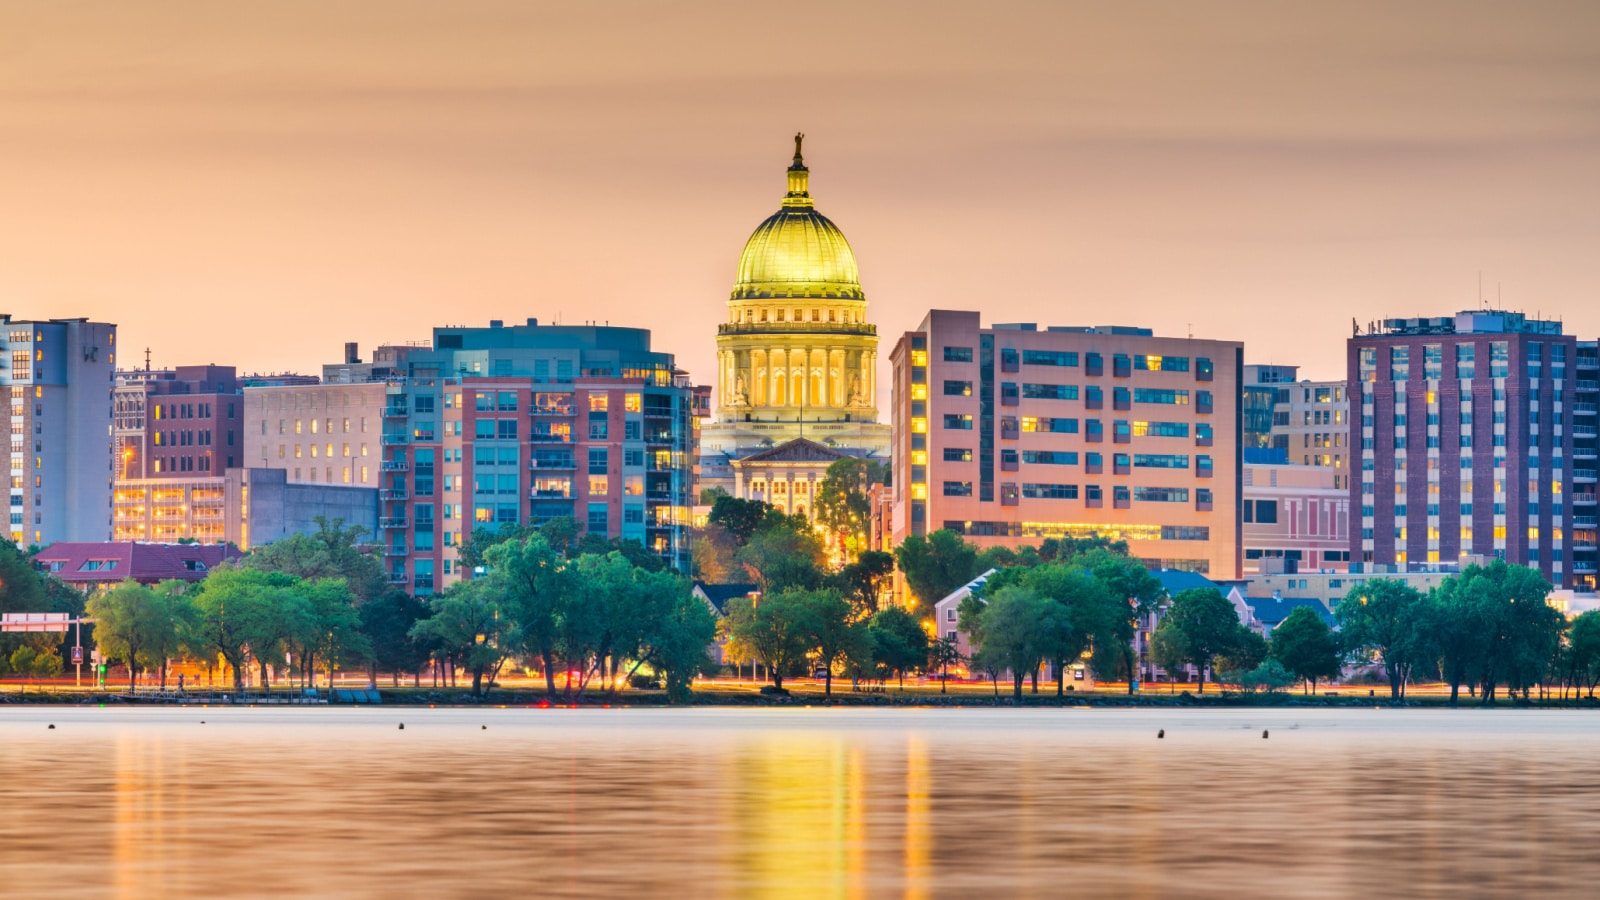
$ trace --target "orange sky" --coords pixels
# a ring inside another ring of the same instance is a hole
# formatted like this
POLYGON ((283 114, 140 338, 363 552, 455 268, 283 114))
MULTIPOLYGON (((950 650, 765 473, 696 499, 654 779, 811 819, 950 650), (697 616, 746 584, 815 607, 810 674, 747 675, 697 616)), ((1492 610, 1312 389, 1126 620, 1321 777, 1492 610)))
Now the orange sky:
POLYGON ((1340 376, 1350 318, 1448 314, 1500 289, 1506 306, 1563 318, 1583 338, 1600 333, 1600 4, 880 3, 537 4, 530 2, 0 3, 0 309, 21 316, 86 316, 118 322, 125 352, 151 346, 156 364, 235 363, 245 370, 318 370, 342 345, 427 338, 431 325, 542 318, 645 326, 703 382, 712 379, 713 339, 745 237, 780 201, 793 131, 804 129, 814 197, 851 239, 886 351, 930 307, 981 307, 990 321, 1146 325, 1167 333, 1245 340, 1249 361, 1302 364, 1310 377, 1340 376))

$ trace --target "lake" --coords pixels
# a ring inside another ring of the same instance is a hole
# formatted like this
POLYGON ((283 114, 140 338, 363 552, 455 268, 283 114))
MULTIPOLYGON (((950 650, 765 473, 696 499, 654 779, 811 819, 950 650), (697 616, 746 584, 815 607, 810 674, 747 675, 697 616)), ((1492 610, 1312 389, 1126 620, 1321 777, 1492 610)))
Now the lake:
POLYGON ((1594 896, 1600 881, 1600 715, 1575 711, 1050 709, 363 709, 71 708, 0 706, 0 894, 56 897, 265 896, 838 897, 1133 896, 1137 897, 1557 895, 1594 896))

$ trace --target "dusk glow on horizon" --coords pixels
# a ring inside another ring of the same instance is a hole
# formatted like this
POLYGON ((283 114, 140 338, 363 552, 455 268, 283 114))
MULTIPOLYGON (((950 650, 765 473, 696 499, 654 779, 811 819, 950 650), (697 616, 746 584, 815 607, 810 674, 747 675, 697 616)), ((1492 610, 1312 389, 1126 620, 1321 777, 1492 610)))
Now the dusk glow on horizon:
POLYGON ((808 5, 802 10, 728 3, 589 7, 385 2, 224 7, 192 3, 0 6, 0 294, 15 313, 116 321, 128 355, 149 347, 158 366, 211 362, 314 373, 351 342, 426 340, 433 326, 533 318, 646 326, 701 384, 715 379, 713 325, 723 319, 742 243, 782 197, 791 134, 803 129, 816 204, 849 235, 880 335, 912 329, 926 308, 981 308, 992 321, 1143 325, 1163 334, 1244 340, 1252 362, 1298 362, 1310 378, 1338 374, 1350 319, 1451 313, 1486 301, 1566 320, 1576 333, 1600 332, 1599 211, 1586 188, 1600 176, 1600 9, 1580 3, 1511 8, 1457 3, 1285 8, 1275 4, 808 5), (1326 335, 1289 354, 1278 347, 1289 333, 1326 335), (218 344, 216 327, 243 339, 218 344))

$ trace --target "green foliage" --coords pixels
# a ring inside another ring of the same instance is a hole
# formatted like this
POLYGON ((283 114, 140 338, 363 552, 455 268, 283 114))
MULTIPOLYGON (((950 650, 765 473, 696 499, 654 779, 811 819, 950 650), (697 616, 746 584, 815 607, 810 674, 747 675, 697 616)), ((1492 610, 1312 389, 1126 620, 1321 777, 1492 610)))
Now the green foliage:
POLYGON ((828 589, 790 592, 802 608, 802 613, 796 621, 807 650, 825 672, 825 695, 830 695, 833 670, 839 666, 851 664, 862 670, 869 668, 872 660, 873 642, 867 624, 856 619, 850 604, 835 591, 828 589))
POLYGON ((401 591, 391 591, 362 605, 358 611, 360 630, 367 640, 372 666, 389 670, 397 680, 401 671, 414 671, 422 666, 428 655, 422 646, 411 639, 410 632, 416 623, 427 616, 428 611, 425 603, 401 591))
POLYGON ((720 526, 730 534, 738 546, 743 547, 756 532, 766 524, 770 513, 777 512, 774 508, 760 501, 746 501, 724 494, 715 498, 712 509, 707 518, 708 525, 720 526))
POLYGON ((363 540, 366 531, 358 526, 344 527, 343 520, 315 517, 318 530, 311 534, 296 534, 254 549, 242 562, 245 567, 313 581, 320 579, 344 579, 356 603, 365 603, 387 593, 388 587, 376 546, 363 540))
POLYGON ((857 555, 867 544, 871 508, 867 492, 871 485, 883 483, 884 465, 876 460, 847 457, 830 464, 816 494, 814 509, 817 522, 826 529, 848 558, 857 555))
POLYGON ((1218 669, 1219 676, 1245 690, 1256 692, 1271 692, 1291 685, 1297 679, 1275 659, 1270 658, 1253 667, 1242 671, 1225 669, 1218 669))
POLYGON ((300 625, 300 620, 307 614, 305 601, 294 594, 298 580, 292 576, 226 564, 210 571, 193 601, 195 612, 187 627, 184 641, 197 655, 219 657, 232 670, 235 690, 242 690, 242 671, 247 653, 262 666, 263 686, 267 686, 265 666, 281 660, 284 637, 300 625))
POLYGON ((1589 697, 1593 697, 1596 684, 1600 682, 1600 610, 1592 610, 1582 613, 1573 619, 1567 630, 1567 650, 1563 658, 1566 681, 1577 687, 1587 687, 1589 697))
POLYGON ((928 667, 930 658, 930 641, 927 634, 918 622, 908 611, 896 606, 889 606, 872 615, 867 626, 872 639, 872 656, 877 664, 903 681, 904 674, 928 667))
POLYGON ((915 536, 907 538, 895 551, 896 561, 917 604, 918 615, 931 615, 934 604, 980 574, 977 551, 955 532, 941 528, 925 537, 915 536))
POLYGON ((698 496, 698 505, 709 506, 713 505, 719 497, 730 496, 726 490, 720 487, 708 487, 701 490, 698 496))
POLYGON ((412 628, 412 639, 439 649, 448 659, 472 674, 472 697, 484 697, 487 683, 492 684, 505 660, 518 646, 516 626, 511 616, 502 614, 501 606, 485 581, 466 581, 457 583, 429 602, 430 617, 418 621, 412 628))
POLYGON ((823 580, 824 551, 816 536, 807 528, 797 529, 782 521, 756 531, 736 555, 736 560, 764 594, 793 589, 809 590, 819 587, 823 580))
POLYGON ((894 558, 892 554, 881 551, 866 550, 860 553, 857 559, 844 565, 829 581, 848 599, 860 614, 870 615, 878 610, 879 599, 887 588, 894 572, 894 558))
POLYGON ((1270 644, 1270 657, 1297 679, 1308 684, 1313 691, 1319 677, 1331 680, 1339 675, 1342 668, 1339 640, 1319 615, 1307 606, 1294 609, 1273 631, 1270 644))
POLYGON ((191 608, 186 598, 187 584, 180 581, 168 581, 153 589, 129 579, 89 599, 86 613, 96 620, 94 636, 101 653, 110 659, 120 659, 127 665, 130 691, 135 687, 138 673, 141 669, 164 666, 169 658, 179 653, 181 636, 189 621, 191 608))
POLYGON ((974 642, 974 662, 989 673, 1008 670, 1012 673, 1015 698, 1021 699, 1023 680, 1037 671, 1041 664, 1059 653, 1060 646, 1076 639, 1065 604, 1020 587, 1004 587, 994 593, 979 613, 981 627, 974 642))
POLYGON ((800 590, 785 590, 754 600, 750 598, 732 599, 728 605, 728 629, 733 652, 746 658, 758 658, 766 664, 775 688, 782 690, 784 678, 802 672, 810 649, 811 627, 807 620, 811 614, 808 591, 800 590))
POLYGON ((1402 697, 1415 667, 1429 664, 1429 657, 1438 658, 1429 622, 1429 600, 1421 592, 1398 579, 1370 579, 1349 593, 1334 610, 1344 648, 1351 653, 1375 654, 1383 665, 1394 700, 1402 697))
POLYGON ((1451 684, 1451 703, 1457 701, 1459 686, 1471 680, 1480 685, 1483 704, 1493 703, 1498 685, 1503 682, 1513 695, 1520 690, 1526 693, 1547 676, 1566 625, 1560 613, 1546 603, 1551 586, 1538 571, 1497 561, 1487 566, 1466 566, 1459 575, 1446 577, 1434 592, 1428 624, 1437 644, 1446 681, 1451 684))
POLYGON ((1194 665, 1200 674, 1199 691, 1204 692, 1206 670, 1211 667, 1215 657, 1226 655, 1247 641, 1248 630, 1240 623, 1234 605, 1214 588, 1193 588, 1181 592, 1172 599, 1172 604, 1157 631, 1157 635, 1168 631, 1163 650, 1169 660, 1180 665, 1194 665))

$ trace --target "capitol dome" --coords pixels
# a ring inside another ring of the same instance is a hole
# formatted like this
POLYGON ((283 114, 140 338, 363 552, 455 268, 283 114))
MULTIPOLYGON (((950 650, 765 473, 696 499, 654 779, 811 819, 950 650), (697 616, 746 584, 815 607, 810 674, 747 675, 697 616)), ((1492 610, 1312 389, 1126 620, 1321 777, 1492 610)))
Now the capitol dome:
POLYGON ((780 210, 759 225, 748 240, 741 255, 737 281, 730 300, 770 298, 820 298, 864 300, 854 255, 843 233, 832 221, 815 210, 808 188, 808 170, 803 163, 798 135, 795 154, 788 172, 789 189, 780 210))

